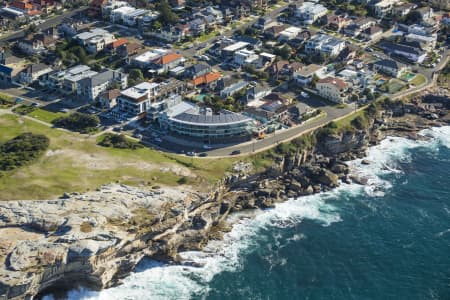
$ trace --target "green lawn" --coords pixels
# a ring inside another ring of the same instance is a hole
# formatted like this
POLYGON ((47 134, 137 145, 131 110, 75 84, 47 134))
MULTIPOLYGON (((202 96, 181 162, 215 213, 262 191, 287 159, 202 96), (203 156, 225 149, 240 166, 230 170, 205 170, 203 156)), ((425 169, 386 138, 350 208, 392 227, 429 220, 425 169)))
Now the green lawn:
POLYGON ((204 42, 212 38, 217 35, 218 31, 213 31, 207 34, 204 34, 197 38, 197 41, 200 42, 204 42))
POLYGON ((69 115, 67 113, 57 112, 53 112, 42 109, 38 108, 40 109, 37 109, 28 114, 28 116, 32 117, 37 119, 48 123, 52 123, 52 121, 60 117, 69 115))
POLYGON ((30 132, 43 134, 50 138, 50 147, 46 154, 35 163, 10 172, 4 172, 0 174, 0 200, 27 199, 50 199, 61 195, 65 192, 82 192, 95 189, 104 184, 118 182, 137 186, 142 185, 148 186, 161 185, 178 186, 178 180, 184 176, 188 177, 188 184, 192 184, 199 190, 207 190, 230 169, 232 165, 238 158, 215 159, 211 158, 200 159, 164 153, 148 148, 134 150, 107 148, 96 145, 97 139, 91 136, 61 131, 13 114, 2 114, 0 118, 0 144, 24 132, 30 132))
POLYGON ((409 83, 416 86, 420 86, 423 85, 426 81, 426 80, 425 76, 421 74, 417 74, 409 83))
POLYGON ((337 126, 339 129, 344 128, 351 126, 351 121, 355 119, 355 118, 364 114, 365 112, 364 110, 360 110, 360 111, 354 113, 342 119, 335 122, 337 126))

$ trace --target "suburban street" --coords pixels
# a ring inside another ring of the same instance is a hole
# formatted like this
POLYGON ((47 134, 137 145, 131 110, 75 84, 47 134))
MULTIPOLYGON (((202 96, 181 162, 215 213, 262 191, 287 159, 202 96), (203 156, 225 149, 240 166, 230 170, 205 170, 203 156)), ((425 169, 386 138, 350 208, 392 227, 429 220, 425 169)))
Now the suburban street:
MULTIPOLYGON (((84 6, 70 11, 68 11, 63 13, 63 14, 55 16, 46 20, 42 23, 38 25, 37 24, 37 29, 41 30, 45 30, 58 25, 61 24, 64 18, 68 18, 83 12, 88 8, 84 6)), ((9 33, 3 36, 0 36, 0 44, 4 44, 8 42, 16 40, 25 36, 25 29, 24 29, 11 33, 9 33)))

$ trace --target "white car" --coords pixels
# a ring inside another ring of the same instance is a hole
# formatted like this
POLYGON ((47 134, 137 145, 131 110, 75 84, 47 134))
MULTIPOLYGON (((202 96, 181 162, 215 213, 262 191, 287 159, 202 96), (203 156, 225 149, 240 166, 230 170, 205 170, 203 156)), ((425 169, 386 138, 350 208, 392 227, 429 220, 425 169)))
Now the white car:
POLYGON ((301 96, 305 98, 309 98, 309 94, 305 92, 301 92, 301 96))
POLYGON ((213 148, 209 145, 205 145, 207 144, 203 145, 203 149, 211 149, 213 148))

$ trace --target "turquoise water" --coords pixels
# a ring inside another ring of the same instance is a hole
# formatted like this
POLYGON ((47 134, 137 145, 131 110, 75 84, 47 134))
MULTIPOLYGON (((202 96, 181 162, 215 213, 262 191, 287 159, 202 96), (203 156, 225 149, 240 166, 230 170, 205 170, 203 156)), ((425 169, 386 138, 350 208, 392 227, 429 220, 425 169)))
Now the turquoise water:
POLYGON ((273 209, 240 221, 222 242, 211 243, 204 252, 188 252, 183 254, 183 258, 205 265, 199 268, 176 266, 163 266, 151 261, 143 262, 138 271, 127 278, 122 286, 96 293, 81 289, 70 293, 70 299, 450 299, 450 127, 424 131, 432 140, 421 142, 410 141, 400 138, 386 139, 382 144, 371 149, 368 159, 373 162, 368 166, 364 166, 358 161, 351 162, 353 171, 369 179, 369 186, 345 185, 333 192, 305 197, 283 203, 273 209))

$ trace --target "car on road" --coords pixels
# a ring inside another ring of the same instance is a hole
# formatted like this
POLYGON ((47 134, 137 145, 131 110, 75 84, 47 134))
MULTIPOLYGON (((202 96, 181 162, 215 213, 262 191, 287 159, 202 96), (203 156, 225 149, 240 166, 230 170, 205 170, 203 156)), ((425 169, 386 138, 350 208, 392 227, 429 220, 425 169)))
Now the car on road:
POLYGON ((201 153, 200 152, 199 157, 206 157, 209 155, 206 153, 201 153))
POLYGON ((237 155, 241 154, 241 151, 239 150, 235 150, 231 152, 231 155, 237 155))
POLYGON ((31 105, 34 107, 38 107, 41 105, 39 103, 35 102, 34 101, 31 105))
POLYGON ((194 156, 197 154, 195 152, 191 151, 190 151, 186 153, 186 155, 190 156, 194 156))
POLYGON ((213 148, 209 145, 205 144, 203 145, 203 149, 211 149, 213 148))
POLYGON ((24 99, 20 97, 18 97, 15 99, 15 103, 20 103, 24 101, 24 99))
POLYGON ((118 132, 122 131, 122 128, 120 127, 114 127, 113 130, 114 132, 118 132))
POLYGON ((158 137, 157 137, 153 139, 155 140, 154 141, 159 143, 162 142, 162 139, 158 137))
POLYGON ((309 94, 305 92, 301 92, 301 96, 305 98, 309 98, 309 94))

